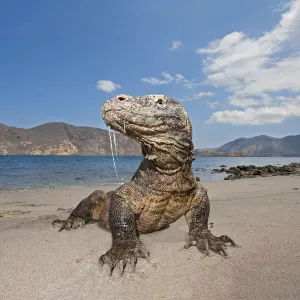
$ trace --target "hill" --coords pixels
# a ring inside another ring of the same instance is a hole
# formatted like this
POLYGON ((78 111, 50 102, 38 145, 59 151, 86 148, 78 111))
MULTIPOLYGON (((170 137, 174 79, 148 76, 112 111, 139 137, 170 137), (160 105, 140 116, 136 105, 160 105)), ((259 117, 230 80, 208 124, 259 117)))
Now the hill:
POLYGON ((264 135, 261 135, 250 138, 240 138, 230 142, 218 148, 217 147, 217 152, 237 152, 241 153, 246 156, 259 156, 263 157, 276 156, 289 156, 291 157, 296 156, 300 156, 300 135, 289 136, 282 138, 276 138, 264 135))
POLYGON ((195 149, 195 156, 212 157, 236 157, 247 156, 243 154, 238 152, 231 152, 217 151, 217 149, 213 149, 213 148, 211 149, 195 149))
MULTIPOLYGON (((0 123, 0 155, 98 155, 100 156, 111 155, 109 136, 107 130, 95 128, 75 126, 64 123, 52 122, 28 129, 4 126, 6 125, 0 123)), ((118 150, 118 155, 141 155, 140 145, 122 134, 116 132, 116 138, 118 150)))

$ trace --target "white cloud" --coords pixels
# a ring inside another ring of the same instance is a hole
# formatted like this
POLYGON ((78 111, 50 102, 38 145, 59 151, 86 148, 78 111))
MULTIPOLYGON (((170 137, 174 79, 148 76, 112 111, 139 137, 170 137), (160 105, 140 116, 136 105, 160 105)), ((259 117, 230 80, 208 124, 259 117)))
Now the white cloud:
POLYGON ((210 101, 207 103, 210 108, 215 109, 216 107, 219 103, 219 101, 210 101))
POLYGON ((185 79, 185 77, 184 76, 180 74, 176 74, 175 76, 176 80, 180 81, 185 79))
POLYGON ((205 56, 204 63, 204 71, 207 76, 205 83, 215 87, 224 88, 230 94, 228 98, 230 105, 241 107, 245 110, 229 110, 216 112, 211 116, 210 121, 237 124, 256 124, 279 123, 291 117, 299 117, 300 103, 295 100, 300 93, 300 0, 293 0, 282 6, 284 10, 279 23, 271 30, 256 38, 248 37, 245 33, 235 31, 218 40, 213 41, 205 48, 198 49, 197 53, 205 56), (281 103, 277 103, 282 93, 290 95, 290 99, 281 103))
MULTIPOLYGON (((211 97, 215 96, 215 93, 214 93, 210 91, 206 91, 208 92, 203 92, 195 93, 191 95, 189 95, 185 97, 181 100, 182 102, 198 100, 203 98, 204 97, 211 97)), ((215 105, 219 103, 220 102, 214 101, 215 105)), ((208 105, 211 107, 209 104, 208 105)), ((213 103, 212 105, 214 105, 213 103)))
POLYGON ((155 77, 150 77, 142 78, 141 81, 148 84, 155 85, 163 85, 173 83, 179 84, 182 83, 184 84, 190 82, 190 81, 186 79, 183 75, 179 74, 175 74, 174 76, 166 72, 162 72, 161 75, 164 78, 160 79, 159 79, 155 77))
POLYGON ((267 107, 251 108, 252 107, 247 108, 243 111, 237 110, 229 110, 214 112, 208 121, 208 122, 212 122, 234 124, 239 124, 237 125, 246 124, 256 125, 269 124, 280 123, 289 118, 296 117, 300 117, 300 99, 297 101, 290 101, 284 105, 273 106, 271 107, 265 106, 267 107))
POLYGON ((192 89, 198 86, 202 85, 202 83, 192 82, 194 81, 188 80, 186 79, 184 82, 184 87, 187 89, 192 89))
POLYGON ((120 85, 108 80, 99 80, 97 83, 97 89, 100 90, 101 90, 108 93, 112 92, 119 88, 121 88, 121 86, 120 85))
POLYGON ((243 107, 247 107, 251 106, 260 105, 260 101, 256 99, 253 98, 249 98, 245 97, 245 98, 240 97, 232 96, 230 97, 229 98, 229 103, 234 106, 243 107))
POLYGON ((161 85, 168 84, 174 81, 174 77, 170 74, 166 72, 162 72, 161 74, 163 78, 164 79, 159 79, 154 77, 150 77, 142 78, 141 81, 148 84, 155 85, 161 85))
POLYGON ((182 42, 178 40, 174 40, 173 42, 172 40, 172 46, 171 44, 170 50, 174 51, 175 50, 182 46, 182 42))
POLYGON ((194 97, 195 98, 200 99, 198 98, 207 97, 211 97, 215 95, 216 94, 210 91, 206 91, 208 92, 200 92, 195 94, 194 97))

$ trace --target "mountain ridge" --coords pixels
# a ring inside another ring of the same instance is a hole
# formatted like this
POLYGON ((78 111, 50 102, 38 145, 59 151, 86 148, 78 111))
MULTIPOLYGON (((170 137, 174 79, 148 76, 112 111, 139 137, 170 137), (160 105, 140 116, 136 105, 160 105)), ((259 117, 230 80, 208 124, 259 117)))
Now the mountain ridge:
MULTIPOLYGON (((0 123, 0 155, 85 155, 104 156, 111 155, 110 141, 108 131, 103 129, 85 126, 77 126, 62 122, 49 122, 29 128, 21 128, 10 126, 0 123)), ((248 138, 239 138, 229 142, 217 148, 195 149, 195 156, 261 156, 265 157, 280 156, 300 156, 300 134, 298 135, 292 135, 281 138, 276 138, 265 135, 261 135, 248 138)), ((125 156, 131 156, 142 155, 140 145, 131 139, 120 133, 116 133, 116 138, 118 150, 118 155, 125 156)))
MULTIPOLYGON (((71 125, 63 122, 50 122, 26 129, 0 124, 0 155, 95 155, 104 156, 111 155, 110 141, 108 131, 104 129, 82 126, 71 125)), ((141 155, 141 148, 139 144, 131 139, 120 133, 116 133, 116 139, 118 150, 118 155, 141 155)))
POLYGON ((219 152, 238 152, 244 155, 249 156, 258 156, 262 157, 277 156, 286 156, 293 157, 300 156, 300 134, 296 135, 292 135, 281 138, 276 138, 265 135, 261 135, 248 138, 239 138, 233 141, 227 143, 216 149, 219 152))

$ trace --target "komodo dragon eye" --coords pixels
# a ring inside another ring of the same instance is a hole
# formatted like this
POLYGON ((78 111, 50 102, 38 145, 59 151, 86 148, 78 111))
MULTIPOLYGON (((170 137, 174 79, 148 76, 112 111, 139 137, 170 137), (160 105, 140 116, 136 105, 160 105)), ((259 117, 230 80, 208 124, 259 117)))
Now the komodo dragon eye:
POLYGON ((162 105, 163 104, 163 100, 162 99, 158 99, 157 102, 158 104, 162 105))

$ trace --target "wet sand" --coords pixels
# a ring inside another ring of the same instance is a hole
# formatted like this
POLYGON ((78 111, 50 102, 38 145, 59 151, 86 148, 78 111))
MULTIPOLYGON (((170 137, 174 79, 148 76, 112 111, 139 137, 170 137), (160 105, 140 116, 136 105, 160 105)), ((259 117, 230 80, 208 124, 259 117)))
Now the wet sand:
MULTIPOLYGON (((232 182, 227 181, 201 182, 208 189, 211 202, 211 213, 210 222, 215 223, 211 231, 217 235, 229 234, 242 248, 227 248, 230 258, 225 259, 214 253, 212 257, 206 257, 194 247, 187 250, 183 248, 188 229, 184 217, 163 231, 140 236, 150 252, 150 262, 140 259, 134 273, 127 272, 120 279, 117 273, 111 277, 107 276, 106 269, 100 270, 97 262, 100 255, 106 252, 111 244, 110 233, 98 227, 97 223, 93 222, 77 230, 59 232, 50 225, 54 218, 67 218, 71 209, 97 188, 67 188, 0 193, 0 241, 0 298, 5 300, 26 299, 60 300, 71 299, 200 299, 254 299, 258 300, 279 299, 300 299, 300 176, 245 179, 232 182)), ((117 186, 103 186, 106 191, 113 189, 117 186)))

